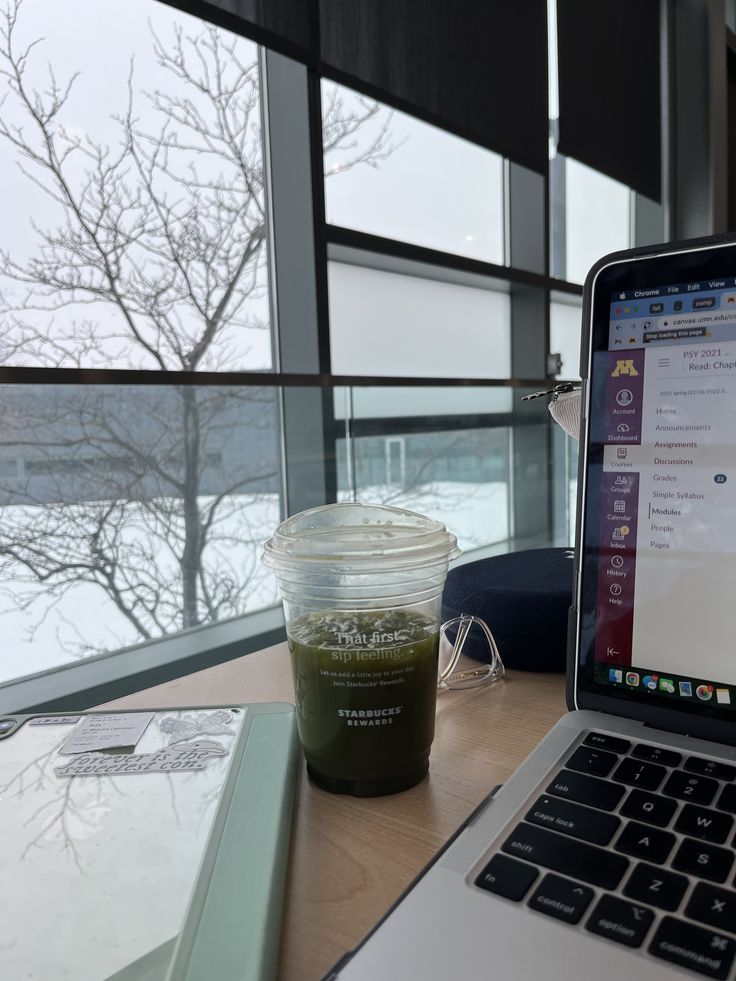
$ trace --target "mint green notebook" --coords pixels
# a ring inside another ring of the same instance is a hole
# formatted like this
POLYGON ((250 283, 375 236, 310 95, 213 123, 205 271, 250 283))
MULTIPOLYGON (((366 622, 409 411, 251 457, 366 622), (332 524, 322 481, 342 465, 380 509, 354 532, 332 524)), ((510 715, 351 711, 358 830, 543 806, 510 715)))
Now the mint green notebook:
POLYGON ((241 981, 271 978, 275 973, 297 767, 298 748, 293 707, 285 704, 253 704, 211 708, 194 707, 152 711, 1 717, 0 726, 0 871, 4 911, 0 921, 0 975, 14 980, 71 977, 78 981, 241 981))

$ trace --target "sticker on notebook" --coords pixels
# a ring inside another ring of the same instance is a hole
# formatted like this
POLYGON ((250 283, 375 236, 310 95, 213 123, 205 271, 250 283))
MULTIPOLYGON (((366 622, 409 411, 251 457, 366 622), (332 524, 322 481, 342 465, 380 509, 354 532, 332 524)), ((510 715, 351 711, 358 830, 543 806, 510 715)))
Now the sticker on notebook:
POLYGON ((80 721, 81 716, 58 715, 60 716, 41 716, 35 717, 29 720, 28 725, 33 726, 43 726, 56 725, 75 724, 80 721))
POLYGON ((188 712, 181 717, 173 716, 166 716, 159 723, 159 728, 169 735, 169 745, 187 741, 201 735, 234 735, 229 727, 233 719, 233 712, 224 709, 205 714, 194 715, 188 712))
POLYGON ((60 777, 89 776, 116 776, 130 774, 155 773, 166 773, 202 770, 213 760, 228 755, 229 750, 212 740, 201 740, 182 747, 166 747, 152 753, 136 754, 86 753, 75 756, 62 766, 55 767, 55 774, 60 777))
POLYGON ((86 716, 79 726, 71 733, 58 751, 63 755, 68 755, 131 747, 135 747, 152 719, 154 713, 131 712, 127 713, 95 714, 86 716))

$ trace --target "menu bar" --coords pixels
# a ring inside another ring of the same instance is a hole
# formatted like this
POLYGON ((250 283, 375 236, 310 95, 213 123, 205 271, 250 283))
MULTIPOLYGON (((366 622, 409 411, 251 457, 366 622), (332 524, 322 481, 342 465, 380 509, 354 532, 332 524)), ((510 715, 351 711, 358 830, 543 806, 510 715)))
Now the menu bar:
POLYGON ((720 279, 704 280, 653 287, 640 288, 632 290, 615 292, 611 294, 611 302, 619 301, 647 300, 652 298, 674 296, 696 292, 701 292, 713 290, 736 288, 736 277, 726 277, 720 279))

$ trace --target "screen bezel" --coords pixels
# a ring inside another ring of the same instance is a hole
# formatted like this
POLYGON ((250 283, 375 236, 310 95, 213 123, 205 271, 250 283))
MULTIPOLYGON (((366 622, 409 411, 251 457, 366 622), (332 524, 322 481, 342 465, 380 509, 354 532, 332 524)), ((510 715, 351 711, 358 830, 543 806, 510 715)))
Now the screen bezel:
MULTIPOLYGON (((590 411, 597 411, 601 394, 590 382, 594 355, 608 353, 611 299, 614 293, 687 282, 736 276, 736 234, 705 239, 614 254, 603 258, 592 268, 586 280, 583 297, 583 348, 581 357, 582 401, 581 451, 579 455, 577 523, 574 590, 570 621, 568 657, 568 703, 574 708, 599 710, 646 722, 655 727, 704 737, 736 745, 736 711, 703 703, 691 704, 678 700, 675 706, 665 694, 614 688, 596 682, 592 676, 595 663, 590 644, 594 626, 598 560, 593 531, 586 523, 584 502, 595 492, 596 461, 601 458, 597 448, 590 446, 590 411)), ((598 514, 591 506, 591 521, 598 514)))

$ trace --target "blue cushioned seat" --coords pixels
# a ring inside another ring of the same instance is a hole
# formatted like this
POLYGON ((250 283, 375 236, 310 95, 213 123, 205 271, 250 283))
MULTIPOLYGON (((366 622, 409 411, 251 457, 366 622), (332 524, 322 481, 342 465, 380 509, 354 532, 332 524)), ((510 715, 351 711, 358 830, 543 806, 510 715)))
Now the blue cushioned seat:
MULTIPOLYGON (((566 548, 542 548, 511 553, 478 560, 455 568, 448 575, 443 596, 442 616, 445 621, 464 613, 476 615, 485 620, 493 632, 502 660, 507 668, 538 671, 564 671, 566 658, 567 618, 572 596, 573 552, 566 548)), ((488 660, 482 652, 466 645, 466 653, 472 657, 488 660)))

